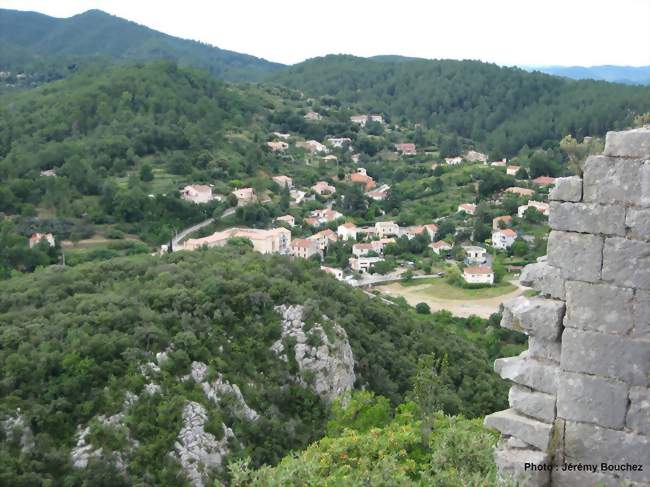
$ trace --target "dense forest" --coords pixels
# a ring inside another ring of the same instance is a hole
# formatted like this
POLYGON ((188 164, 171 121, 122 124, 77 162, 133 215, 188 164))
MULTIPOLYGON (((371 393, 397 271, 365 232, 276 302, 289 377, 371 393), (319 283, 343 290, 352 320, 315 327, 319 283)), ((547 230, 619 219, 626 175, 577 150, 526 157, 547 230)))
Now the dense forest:
POLYGON ((234 429, 237 440, 231 447, 232 458, 251 458, 251 466, 276 463, 290 450, 302 448, 323 435, 329 407, 311 390, 296 383, 294 364, 280 360, 269 348, 280 335, 280 323, 275 304, 303 304, 312 317, 326 316, 346 329, 354 356, 356 386, 386 398, 393 407, 407 399, 416 385, 419 357, 436 357, 440 367, 424 367, 429 371, 438 370, 435 399, 436 409, 473 418, 504 407, 506 386, 492 371, 485 343, 504 344, 521 341, 517 335, 479 320, 452 319, 448 314, 418 315, 411 308, 386 305, 321 273, 313 262, 258 254, 237 243, 222 249, 169 255, 163 258, 136 256, 66 268, 58 266, 0 283, 0 366, 2 370, 0 410, 10 417, 18 409, 36 440, 33 450, 20 452, 20 445, 3 441, 0 456, 1 483, 8 485, 35 485, 52 478, 56 485, 80 485, 108 467, 99 460, 86 470, 72 469, 69 456, 78 427, 93 423, 93 418, 118 412, 128 392, 139 396, 124 420, 128 433, 103 430, 92 435, 94 445, 109 450, 124 448, 124 435, 135 438, 137 447, 128 453, 130 483, 147 479, 157 485, 172 485, 179 466, 166 459, 178 431, 183 402, 190 399, 205 404, 211 419, 234 429), (257 421, 246 421, 233 412, 233 403, 212 404, 190 383, 179 381, 198 360, 240 387, 247 404, 261 415, 257 421), (159 374, 160 392, 147 395, 141 366, 157 353, 167 350, 170 356, 159 374))
POLYGON ((650 87, 635 87, 592 81, 572 81, 539 73, 531 73, 515 68, 506 68, 476 61, 394 59, 390 57, 368 59, 345 55, 331 55, 309 60, 273 74, 271 80, 303 91, 313 96, 329 95, 343 102, 358 104, 368 111, 386 114, 396 123, 417 122, 485 144, 495 157, 515 155, 523 146, 537 147, 548 141, 557 141, 569 133, 580 139, 584 136, 604 135, 605 131, 624 127, 630 124, 635 114, 650 111, 650 87))
POLYGON ((33 12, 0 9, 0 70, 25 72, 39 82, 66 76, 79 65, 99 64, 104 65, 117 62, 132 61, 149 61, 163 59, 173 60, 182 65, 203 69, 218 78, 230 80, 259 80, 268 72, 279 69, 282 65, 247 55, 225 50, 198 42, 177 38, 103 12, 99 10, 91 10, 68 18, 60 19, 33 12))

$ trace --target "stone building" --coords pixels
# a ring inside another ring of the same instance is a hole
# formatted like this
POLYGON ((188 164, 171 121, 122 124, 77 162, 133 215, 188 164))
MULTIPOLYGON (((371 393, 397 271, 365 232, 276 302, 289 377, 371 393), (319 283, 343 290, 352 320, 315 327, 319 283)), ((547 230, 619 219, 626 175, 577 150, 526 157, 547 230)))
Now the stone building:
POLYGON ((547 257, 524 269, 520 280, 540 292, 532 298, 520 297, 505 303, 501 326, 529 334, 529 348, 519 356, 497 359, 494 370, 514 383, 509 394, 510 409, 487 416, 484 425, 501 431, 502 438, 495 452, 495 459, 501 476, 518 478, 522 486, 587 486, 650 485, 650 187, 650 129, 607 133, 604 155, 590 157, 585 164, 583 177, 560 178, 551 192, 550 232, 547 257))

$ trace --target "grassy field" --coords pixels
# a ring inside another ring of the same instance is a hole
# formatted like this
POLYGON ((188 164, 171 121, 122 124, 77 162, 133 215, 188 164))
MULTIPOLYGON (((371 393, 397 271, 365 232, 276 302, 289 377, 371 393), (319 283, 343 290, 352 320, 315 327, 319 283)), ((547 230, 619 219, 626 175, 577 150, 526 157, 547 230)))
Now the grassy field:
POLYGON ((414 280, 406 282, 401 282, 400 285, 404 287, 414 287, 418 286, 418 292, 440 299, 462 300, 475 299, 483 299, 492 298, 504 295, 514 291, 516 287, 508 282, 502 282, 490 287, 475 289, 468 289, 456 287, 449 284, 443 279, 437 278, 414 280))

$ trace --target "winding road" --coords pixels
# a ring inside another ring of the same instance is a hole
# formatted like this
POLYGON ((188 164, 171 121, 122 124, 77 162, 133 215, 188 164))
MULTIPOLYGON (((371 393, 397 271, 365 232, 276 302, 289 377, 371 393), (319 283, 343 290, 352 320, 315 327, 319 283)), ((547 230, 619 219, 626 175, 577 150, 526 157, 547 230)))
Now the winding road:
MULTIPOLYGON (((187 228, 176 234, 171 243, 172 247, 171 250, 172 252, 180 250, 184 250, 183 249, 181 242, 191 234, 208 225, 214 222, 215 218, 210 218, 187 228)), ((230 216, 235 213, 236 208, 232 207, 227 209, 222 213, 221 218, 230 216)))

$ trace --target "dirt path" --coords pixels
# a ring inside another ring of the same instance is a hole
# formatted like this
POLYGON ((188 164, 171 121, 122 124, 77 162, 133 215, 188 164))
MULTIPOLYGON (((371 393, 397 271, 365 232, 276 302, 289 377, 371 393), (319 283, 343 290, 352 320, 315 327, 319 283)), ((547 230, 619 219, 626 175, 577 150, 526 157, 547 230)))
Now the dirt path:
POLYGON ((394 283, 374 288, 388 295, 398 297, 403 297, 410 305, 414 306, 418 303, 423 302, 429 305, 432 312, 443 310, 449 310, 454 316, 467 317, 474 315, 484 318, 488 318, 492 313, 497 312, 500 304, 507 300, 521 295, 527 288, 520 285, 518 281, 511 281, 511 283, 517 287, 515 291, 499 296, 490 298, 478 299, 449 299, 435 298, 426 292, 429 286, 426 284, 415 286, 404 287, 399 283, 394 283))

